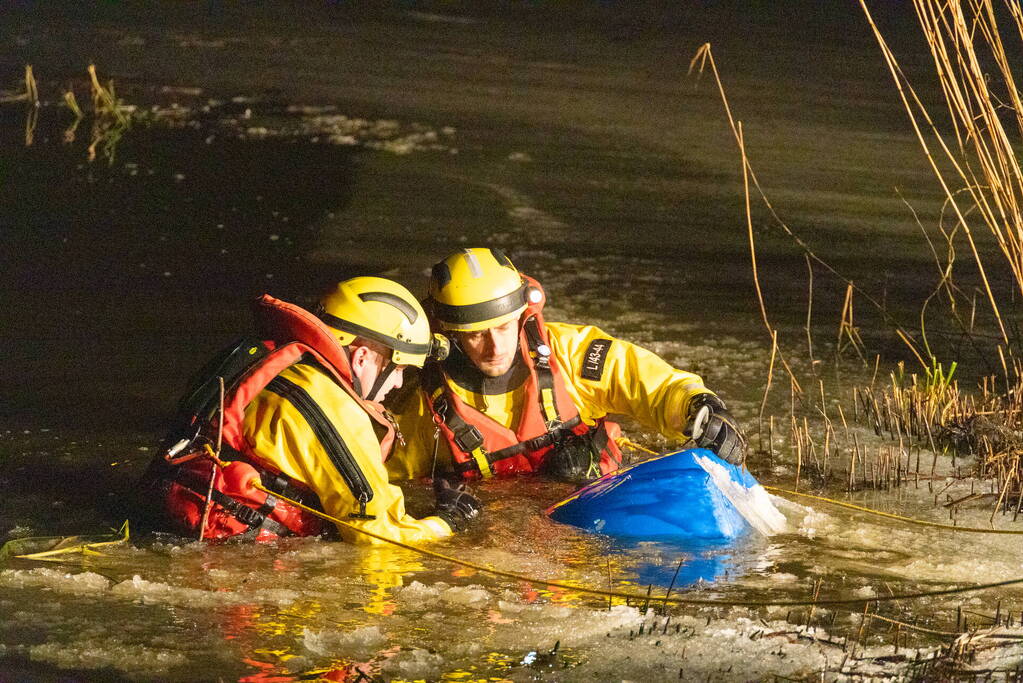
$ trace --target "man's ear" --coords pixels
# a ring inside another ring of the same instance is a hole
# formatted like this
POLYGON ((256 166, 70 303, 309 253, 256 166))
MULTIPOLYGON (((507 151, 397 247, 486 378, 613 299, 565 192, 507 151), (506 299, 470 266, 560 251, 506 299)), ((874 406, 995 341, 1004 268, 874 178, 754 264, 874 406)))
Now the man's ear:
POLYGON ((350 364, 354 371, 357 367, 361 368, 368 360, 369 350, 366 346, 352 346, 349 358, 350 360, 350 364))

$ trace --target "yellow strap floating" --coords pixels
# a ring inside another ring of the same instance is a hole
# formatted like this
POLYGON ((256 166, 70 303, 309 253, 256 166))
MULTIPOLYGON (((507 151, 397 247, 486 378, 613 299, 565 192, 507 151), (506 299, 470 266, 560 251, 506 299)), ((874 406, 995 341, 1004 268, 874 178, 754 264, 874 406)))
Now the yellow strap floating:
MULTIPOLYGON (((18 559, 61 562, 66 560, 65 556, 71 554, 78 554, 96 556, 104 554, 95 549, 126 543, 130 539, 129 528, 129 522, 126 520, 118 532, 122 536, 116 539, 100 541, 86 541, 70 544, 44 551, 13 556, 18 559)), ((55 538, 56 545, 69 541, 73 541, 78 537, 55 538)))
POLYGON ((636 443, 623 436, 622 436, 615 439, 615 441, 620 447, 624 446, 636 450, 642 451, 655 456, 660 454, 654 451, 636 443))

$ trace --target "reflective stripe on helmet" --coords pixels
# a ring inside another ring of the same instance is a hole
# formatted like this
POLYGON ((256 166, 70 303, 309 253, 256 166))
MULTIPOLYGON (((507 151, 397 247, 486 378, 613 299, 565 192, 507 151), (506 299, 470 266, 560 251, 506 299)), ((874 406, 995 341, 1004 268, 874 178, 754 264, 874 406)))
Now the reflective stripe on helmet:
POLYGON ((491 300, 478 303, 458 306, 444 304, 432 299, 433 311, 437 318, 444 323, 461 325, 481 322, 498 318, 511 313, 526 305, 526 285, 523 286, 503 296, 491 300))
POLYGON ((479 278, 483 276, 483 271, 479 261, 470 249, 466 249, 462 251, 464 253, 466 262, 474 278, 479 278))
POLYGON ((373 301, 387 304, 399 310, 406 318, 410 324, 414 323, 418 318, 418 313, 414 307, 399 296, 385 292, 365 292, 359 294, 359 298, 363 301, 373 301))
POLYGON ((317 316, 329 326, 356 336, 375 341, 393 350, 404 353, 423 356, 428 355, 431 349, 431 344, 417 344, 386 335, 371 329, 342 319, 321 310, 317 316))

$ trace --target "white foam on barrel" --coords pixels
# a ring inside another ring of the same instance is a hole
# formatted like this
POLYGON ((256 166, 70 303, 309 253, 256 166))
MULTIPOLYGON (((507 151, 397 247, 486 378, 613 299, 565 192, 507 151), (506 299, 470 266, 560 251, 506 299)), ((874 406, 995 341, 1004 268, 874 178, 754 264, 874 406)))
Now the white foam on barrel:
POLYGON ((705 456, 696 455, 695 460, 708 474, 713 482, 721 492, 753 528, 765 536, 788 532, 786 518, 775 506, 766 490, 759 483, 748 488, 733 480, 725 467, 705 456))

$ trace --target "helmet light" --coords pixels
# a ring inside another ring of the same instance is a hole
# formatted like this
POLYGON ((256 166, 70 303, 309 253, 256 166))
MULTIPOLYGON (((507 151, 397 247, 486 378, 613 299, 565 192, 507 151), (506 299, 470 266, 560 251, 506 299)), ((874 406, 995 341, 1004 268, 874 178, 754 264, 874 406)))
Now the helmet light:
POLYGON ((450 352, 450 341, 443 335, 434 333, 432 337, 428 359, 435 361, 442 361, 446 359, 450 352))

